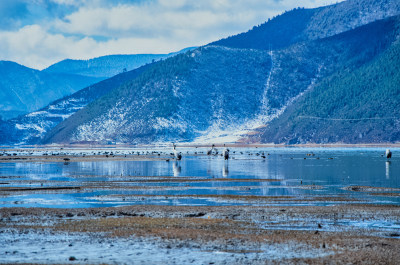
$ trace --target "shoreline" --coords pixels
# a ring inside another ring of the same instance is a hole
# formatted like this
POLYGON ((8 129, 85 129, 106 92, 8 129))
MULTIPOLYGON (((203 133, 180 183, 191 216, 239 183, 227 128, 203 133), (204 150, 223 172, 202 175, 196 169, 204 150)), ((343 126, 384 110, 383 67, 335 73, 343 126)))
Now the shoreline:
MULTIPOLYGON (((22 149, 47 149, 51 150, 58 149, 91 149, 95 150, 100 149, 138 149, 161 148, 172 148, 172 141, 171 143, 134 145, 125 144, 105 145, 97 144, 99 145, 87 144, 62 144, 40 145, 0 145, 0 151, 22 149)), ((373 143, 351 144, 341 143, 319 144, 314 143, 289 145, 285 144, 275 144, 271 143, 267 144, 254 144, 232 143, 221 144, 217 143, 214 147, 220 148, 224 146, 234 148, 305 148, 314 148, 318 147, 325 148, 400 148, 400 143, 373 143)), ((188 143, 176 143, 177 147, 188 148, 209 148, 213 143, 198 144, 188 143)))
MULTIPOLYGON (((53 146, 17 147, 14 149, 0 149, 0 163, 35 162, 62 162, 66 163, 77 162, 125 161, 162 161, 171 162, 176 161, 172 148, 169 146, 150 146, 146 145, 140 146, 127 146, 123 145, 111 146, 80 146, 69 146, 57 147, 53 146)), ((381 151, 383 156, 384 149, 392 148, 392 151, 398 151, 400 144, 390 146, 384 145, 372 145, 295 145, 291 146, 275 145, 236 145, 214 146, 221 152, 218 156, 222 155, 222 148, 230 148, 230 159, 234 160, 244 153, 249 153, 255 158, 260 159, 262 154, 264 160, 269 157, 269 151, 290 150, 304 150, 304 155, 309 156, 314 151, 321 150, 344 149, 375 149, 381 151)), ((179 152, 180 150, 183 156, 200 157, 206 157, 210 146, 182 146, 177 146, 179 152)), ((251 159, 245 158, 242 155, 241 160, 251 159)), ((215 154, 210 156, 217 156, 215 154)))

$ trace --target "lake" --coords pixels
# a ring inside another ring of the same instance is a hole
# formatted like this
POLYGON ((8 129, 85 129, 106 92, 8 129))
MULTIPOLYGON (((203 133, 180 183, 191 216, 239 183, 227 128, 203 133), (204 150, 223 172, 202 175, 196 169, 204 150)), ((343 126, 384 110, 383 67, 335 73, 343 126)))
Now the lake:
MULTIPOLYGON (((161 148, 135 149, 106 149, 121 157, 121 160, 101 160, 70 162, 19 162, 13 161, 0 163, 0 207, 48 207, 71 208, 121 206, 138 204, 169 205, 334 205, 341 203, 367 203, 400 205, 400 148, 392 148, 393 156, 389 161, 384 156, 385 148, 231 148, 229 161, 225 161, 220 155, 206 156, 207 148, 180 148, 183 154, 182 161, 174 161, 169 154, 170 150, 161 148), (140 157, 151 158, 141 160, 140 157)), ((84 156, 91 153, 106 152, 103 150, 82 149, 78 150, 63 150, 64 153, 74 157, 84 156)), ((31 156, 42 155, 44 151, 36 149, 32 150, 4 151, 4 155, 14 153, 17 157, 25 152, 31 156)))

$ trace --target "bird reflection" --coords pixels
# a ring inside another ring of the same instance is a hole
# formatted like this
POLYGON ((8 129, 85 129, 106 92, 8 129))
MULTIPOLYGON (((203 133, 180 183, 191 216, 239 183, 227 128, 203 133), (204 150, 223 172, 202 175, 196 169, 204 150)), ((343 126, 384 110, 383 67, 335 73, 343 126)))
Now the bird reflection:
POLYGON ((223 177, 227 177, 229 174, 228 164, 227 160, 224 164, 224 166, 222 172, 223 177))
POLYGON ((181 172, 181 168, 180 164, 177 163, 179 162, 174 162, 173 165, 173 174, 175 177, 180 176, 181 172))
POLYGON ((386 161, 385 165, 386 163, 386 179, 390 179, 390 166, 391 162, 390 161, 386 161))

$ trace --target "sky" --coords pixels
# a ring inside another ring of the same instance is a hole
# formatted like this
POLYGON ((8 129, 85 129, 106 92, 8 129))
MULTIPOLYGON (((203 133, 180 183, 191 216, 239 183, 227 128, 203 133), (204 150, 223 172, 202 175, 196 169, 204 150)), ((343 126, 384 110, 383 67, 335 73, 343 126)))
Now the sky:
POLYGON ((187 47, 200 46, 222 38, 244 32, 276 15, 300 6, 310 8, 336 3, 332 0, 174 0, 0 0, 0 60, 7 60, 16 62, 29 67, 41 70, 63 59, 88 59, 105 55, 116 54, 167 53, 177 51, 187 47))

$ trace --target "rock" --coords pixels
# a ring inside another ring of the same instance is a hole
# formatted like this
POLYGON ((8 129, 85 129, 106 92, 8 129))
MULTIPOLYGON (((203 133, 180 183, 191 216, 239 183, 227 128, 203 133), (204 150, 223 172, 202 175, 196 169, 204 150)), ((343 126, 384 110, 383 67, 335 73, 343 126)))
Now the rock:
POLYGON ((200 212, 198 213, 190 214, 186 214, 185 217, 201 217, 206 215, 206 213, 200 212))

